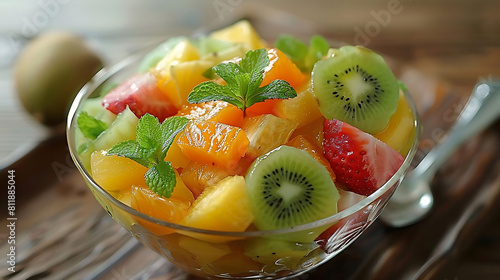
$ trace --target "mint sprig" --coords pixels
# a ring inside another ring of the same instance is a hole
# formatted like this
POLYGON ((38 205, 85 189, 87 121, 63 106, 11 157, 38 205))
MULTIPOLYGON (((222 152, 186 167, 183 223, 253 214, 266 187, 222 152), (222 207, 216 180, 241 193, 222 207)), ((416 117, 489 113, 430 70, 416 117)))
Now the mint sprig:
POLYGON ((243 59, 237 64, 233 62, 223 62, 213 67, 214 72, 226 82, 226 85, 217 84, 212 81, 204 82, 194 87, 187 100, 190 103, 198 103, 221 100, 236 106, 245 112, 247 108, 258 102, 262 102, 268 99, 284 99, 296 97, 297 93, 289 83, 283 80, 275 80, 265 86, 260 87, 262 82, 265 69, 269 64, 269 58, 265 49, 254 50, 248 51, 243 59))
POLYGON ((149 188, 154 192, 163 197, 169 198, 171 195, 176 184, 175 172, 170 162, 164 160, 168 151, 176 136, 180 132, 185 128, 190 120, 184 117, 175 117, 167 118, 161 125, 157 118, 149 114, 145 114, 139 121, 136 130, 136 140, 128 140, 117 143, 108 151, 107 155, 115 155, 125 157, 133 160, 149 169, 145 174, 145 181, 149 188))
POLYGON ((78 117, 77 121, 78 127, 82 133, 85 137, 93 140, 97 138, 100 134, 108 128, 108 124, 102 121, 97 119, 86 112, 81 112, 78 117))
POLYGON ((275 42, 275 46, 284 53, 304 72, 309 72, 313 69, 314 64, 327 54, 329 48, 329 44, 327 40, 321 36, 317 35, 312 36, 309 42, 309 46, 291 35, 285 34, 281 34, 275 42))

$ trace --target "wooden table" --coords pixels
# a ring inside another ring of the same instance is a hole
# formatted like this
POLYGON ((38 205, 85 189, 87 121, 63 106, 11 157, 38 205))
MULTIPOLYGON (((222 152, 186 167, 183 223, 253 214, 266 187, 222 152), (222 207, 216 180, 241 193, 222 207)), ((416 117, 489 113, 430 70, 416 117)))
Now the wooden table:
MULTIPOLYGON (((498 122, 462 146, 439 172, 432 185, 437 207, 420 223, 401 229, 390 228, 377 221, 347 249, 332 260, 299 279, 410 279, 418 274, 420 279, 498 279, 500 275, 500 217, 497 213, 500 209, 500 123, 498 122)), ((17 273, 7 279, 25 279, 29 277, 44 279, 80 279, 90 276, 101 279, 198 279, 187 275, 136 242, 107 215, 94 200, 70 159, 63 128, 51 132, 47 138, 18 160, 0 171, 0 178, 7 178, 8 170, 15 170, 17 191, 16 206, 17 273), (127 249, 130 253, 121 258, 116 258, 127 249)), ((500 23, 494 11, 500 10, 496 1, 462 2, 445 11, 452 3, 444 0, 440 7, 424 1, 420 4, 403 2, 404 11, 393 15, 391 23, 369 42, 370 47, 391 57, 391 64, 400 78, 406 82, 417 103, 423 121, 424 131, 415 163, 419 161, 441 139, 460 111, 477 80, 500 77, 500 38, 488 32, 499 34, 500 23), (414 26, 419 24, 426 28, 420 30, 414 26), (464 23, 477 23, 470 27, 464 23)), ((281 29, 301 35, 319 33, 339 41, 353 43, 355 34, 354 25, 363 28, 372 20, 370 12, 388 9, 381 3, 360 11, 354 5, 338 4, 321 10, 326 14, 334 8, 343 9, 350 17, 340 14, 329 21, 333 26, 312 24, 314 15, 306 10, 300 18, 287 13, 303 7, 295 2, 287 6, 277 0, 278 10, 269 9, 268 13, 256 13, 252 6, 239 5, 225 20, 244 16, 252 20, 259 31, 269 40, 281 29), (352 21, 343 25, 338 23, 347 18, 352 21)), ((0 223, 1 277, 7 277, 6 256, 8 235, 6 213, 2 212, 0 223)), ((140 44, 133 38, 120 38, 121 42, 127 42, 127 51, 140 44)), ((7 209, 6 191, 1 193, 1 209, 7 209)), ((120 50, 119 44, 108 43, 109 49, 120 50)), ((318 21, 325 22, 327 17, 323 16, 318 21)))

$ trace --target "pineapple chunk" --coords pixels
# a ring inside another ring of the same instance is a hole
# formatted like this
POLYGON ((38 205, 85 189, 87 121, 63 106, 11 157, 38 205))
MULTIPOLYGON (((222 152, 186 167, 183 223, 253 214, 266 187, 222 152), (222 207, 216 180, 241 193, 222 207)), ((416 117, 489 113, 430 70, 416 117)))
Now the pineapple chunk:
MULTIPOLYGON (((204 190, 202 194, 197 198, 186 216, 179 223, 182 225, 196 228, 219 231, 238 232, 242 232, 246 230, 253 221, 253 215, 251 211, 247 195, 245 179, 241 176, 232 176, 224 179, 212 186, 204 190)), ((185 235, 189 235, 195 238, 217 242, 226 241, 232 238, 222 237, 218 237, 192 232, 179 231, 185 235)))
POLYGON ((246 156, 255 158, 268 152, 286 143, 290 136, 297 126, 296 122, 291 120, 283 119, 270 114, 267 114, 254 117, 251 117, 245 120, 243 125, 243 129, 249 141, 249 145, 247 149, 246 156))
POLYGON ((387 144, 404 156, 409 152, 413 138, 414 132, 414 127, 413 123, 414 121, 412 112, 407 102, 403 92, 400 91, 399 99, 397 108, 395 113, 391 118, 387 127, 382 131, 378 133, 374 134, 374 136, 383 142, 387 144))
POLYGON ((251 49, 256 49, 265 48, 266 46, 265 42, 261 38, 251 24, 246 20, 242 20, 228 27, 221 29, 210 34, 210 37, 220 40, 225 41, 229 41, 235 43, 243 43, 247 45, 251 49))
POLYGON ((298 123, 297 129, 304 126, 323 116, 319 110, 317 102, 309 87, 306 90, 299 92, 296 98, 284 100, 276 105, 276 115, 282 118, 289 119, 298 123))
POLYGON ((144 176, 147 170, 147 168, 132 160, 124 157, 114 156, 107 156, 106 150, 92 152, 91 158, 91 168, 92 176, 96 183, 106 190, 111 192, 114 191, 124 191, 128 189, 133 185, 141 185, 145 186, 146 184, 144 176))

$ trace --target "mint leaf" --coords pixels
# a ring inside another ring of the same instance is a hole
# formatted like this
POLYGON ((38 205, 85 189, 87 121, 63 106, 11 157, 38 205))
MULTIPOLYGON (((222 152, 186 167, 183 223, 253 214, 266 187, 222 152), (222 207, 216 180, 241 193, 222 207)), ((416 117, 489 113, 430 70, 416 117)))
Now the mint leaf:
POLYGON ((226 86, 220 85, 210 81, 204 82, 194 87, 192 92, 188 95, 187 101, 190 103, 200 103, 204 102, 220 100, 225 101, 238 107, 239 108, 243 108, 243 103, 241 99, 237 96, 226 86))
MULTIPOLYGON (((262 82, 265 69, 269 64, 269 58, 266 49, 258 49, 260 50, 249 51, 241 62, 242 67, 246 72, 250 74, 249 80, 245 97, 247 97, 253 94, 253 92, 257 91, 262 82)), ((247 107, 252 106, 247 104, 246 104, 247 107)))
POLYGON ((145 175, 146 183, 150 189, 161 196, 169 198, 176 184, 175 173, 170 162, 165 162, 164 159, 177 134, 184 130, 190 119, 183 117, 170 117, 160 124, 157 118, 147 113, 139 121, 136 130, 136 140, 129 140, 120 142, 116 144, 108 151, 107 155, 117 155, 131 159, 144 166, 149 168, 145 175))
POLYGON ((264 69, 268 66, 269 62, 269 58, 266 50, 264 49, 258 49, 256 50, 251 50, 246 53, 244 58, 241 60, 240 65, 241 69, 246 73, 258 72, 262 72, 263 74, 264 69))
POLYGON ((77 153, 80 154, 81 154, 87 150, 88 150, 91 145, 91 141, 85 143, 80 145, 77 149, 77 153))
POLYGON ((174 188, 176 184, 176 178, 175 173, 172 166, 170 162, 161 161, 146 172, 145 177, 146 182, 149 188, 160 196, 163 197, 170 198, 174 188))
POLYGON ((283 80, 275 80, 265 86, 260 88, 260 89, 247 99, 247 105, 248 107, 256 103, 264 101, 268 99, 284 99, 296 97, 297 93, 289 83, 283 80))
POLYGON ((88 138, 93 140, 97 138, 102 132, 108 128, 108 124, 91 116, 86 112, 81 112, 78 117, 77 122, 79 130, 80 129, 84 136, 88 138))
POLYGON ((161 124, 159 129, 160 133, 159 135, 161 140, 161 146, 160 144, 161 151, 160 158, 163 160, 166 156, 167 153, 177 134, 184 130, 188 123, 190 119, 183 117, 179 117, 175 116, 177 117, 172 117, 168 118, 161 124))
POLYGON ((310 39, 310 43, 309 50, 307 56, 305 60, 305 65, 308 69, 312 69, 312 68, 316 62, 323 58, 328 52, 329 48, 329 44, 327 40, 321 36, 317 35, 315 35, 310 39))
POLYGON ((405 92, 408 92, 408 89, 405 83, 399 80, 397 81, 398 83, 399 89, 405 92))
POLYGON ((279 37, 275 43, 275 46, 284 53, 304 72, 310 72, 317 61, 327 54, 329 48, 329 44, 327 40, 321 36, 317 35, 312 36, 308 46, 303 42, 288 34, 284 34, 279 37))
POLYGON ((213 67, 214 70, 216 74, 220 76, 229 86, 237 83, 236 78, 239 74, 244 73, 244 71, 239 65, 232 62, 227 62, 225 63, 221 63, 213 67))
POLYGON ((247 52, 244 58, 240 61, 239 65, 232 62, 221 63, 213 67, 214 72, 222 78, 226 83, 226 85, 220 85, 211 81, 202 83, 194 87, 188 96, 187 101, 190 103, 198 103, 221 100, 236 106, 245 112, 246 108, 258 102, 262 102, 271 98, 278 98, 283 99, 297 96, 295 90, 287 83, 279 82, 260 87, 266 67, 269 65, 269 58, 266 49, 252 50, 247 52))
POLYGON ((136 129, 137 131, 136 136, 137 134, 137 141, 139 145, 147 149, 154 149, 158 148, 161 144, 161 137, 159 127, 160 124, 157 118, 150 114, 145 114, 139 121, 136 129))
POLYGON ((143 147, 135 140, 126 140, 116 144, 108 151, 107 155, 116 155, 128 158, 133 160, 144 166, 149 168, 154 166, 154 160, 151 159, 151 156, 154 154, 155 150, 154 148, 147 148, 143 147))
POLYGON ((275 46, 285 54, 293 61, 297 64, 297 62, 304 60, 308 53, 308 47, 306 44, 292 36, 287 34, 281 34, 275 42, 275 46))

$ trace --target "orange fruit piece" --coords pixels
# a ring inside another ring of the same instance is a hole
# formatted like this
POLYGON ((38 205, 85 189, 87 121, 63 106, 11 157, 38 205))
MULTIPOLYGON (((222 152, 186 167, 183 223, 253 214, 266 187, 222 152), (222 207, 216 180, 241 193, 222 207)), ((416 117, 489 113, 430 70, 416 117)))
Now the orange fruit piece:
POLYGON ((322 147, 323 137, 323 125, 325 118, 321 116, 321 117, 313 121, 307 125, 298 128, 292 133, 291 138, 295 138, 296 136, 301 135, 304 137, 316 146, 318 147, 322 147))
MULTIPOLYGON (((300 70, 284 53, 277 49, 273 48, 268 50, 268 55, 270 61, 264 72, 263 80, 260 86, 264 86, 277 79, 286 81, 296 90, 303 86, 307 80, 307 76, 300 71, 300 70)), ((278 105, 282 103, 283 99, 271 99, 263 102, 255 103, 246 110, 247 116, 255 116, 265 114, 276 114, 275 110, 278 105)))
POLYGON ((300 88, 307 80, 307 76, 303 74, 297 66, 282 52, 276 48, 268 49, 268 55, 270 61, 264 72, 264 78, 261 84, 261 86, 267 85, 274 80, 278 79, 287 81, 294 89, 300 88))
POLYGON ((106 156, 107 151, 104 150, 100 151, 96 151, 91 154, 91 170, 92 176, 96 183, 109 192, 116 191, 125 190, 129 188, 133 185, 146 185, 144 175, 148 169, 140 164, 130 159, 113 155, 114 156, 106 156))
POLYGON ((164 160, 167 161, 171 162, 172 166, 177 169, 178 168, 184 168, 191 162, 189 158, 187 158, 181 150, 177 143, 177 141, 180 135, 178 134, 175 138, 167 152, 166 156, 164 160))
MULTIPOLYGON (((179 176, 176 174, 177 183, 170 198, 161 197, 152 191, 148 187, 142 186, 132 186, 132 194, 131 207, 143 213, 155 218, 172 223, 177 223, 187 215, 189 208, 195 200, 191 192, 185 185, 179 176)), ((157 235, 165 235, 173 232, 174 230, 167 227, 164 227, 138 218, 138 222, 153 233, 157 235)))
POLYGON ((182 106, 177 115, 186 117, 190 119, 197 119, 217 122, 233 126, 241 127, 243 120, 243 111, 237 107, 224 101, 213 101, 197 104, 191 104, 182 106))
POLYGON ((315 145, 304 137, 303 135, 299 135, 291 139, 286 145, 290 146, 303 150, 307 152, 317 161, 323 165, 324 165, 330 174, 332 181, 335 181, 336 176, 335 175, 335 174, 331 168, 330 164, 323 154, 323 150, 319 147, 315 145))
POLYGON ((246 115, 250 117, 255 116, 263 115, 266 114, 270 114, 277 115, 276 112, 277 105, 284 101, 283 99, 268 99, 263 102, 256 103, 246 109, 246 115))
POLYGON ((201 194, 203 190, 217 183, 228 176, 239 175, 245 175, 253 160, 244 156, 233 169, 228 170, 211 164, 201 164, 192 160, 183 170, 180 175, 186 186, 190 189, 196 199, 201 194))
POLYGON ((239 160, 245 155, 249 142, 245 134, 242 129, 217 122, 207 121, 192 121, 179 136, 177 143, 183 153, 191 160, 201 163, 212 164, 227 169, 235 167, 239 160))
POLYGON ((204 189, 219 182, 221 180, 229 176, 229 172, 223 168, 209 164, 201 164, 192 160, 182 171, 180 175, 182 179, 186 186, 190 189, 196 199, 201 194, 204 189))

